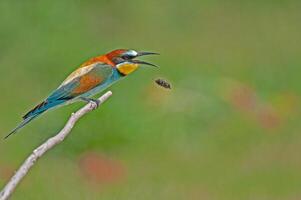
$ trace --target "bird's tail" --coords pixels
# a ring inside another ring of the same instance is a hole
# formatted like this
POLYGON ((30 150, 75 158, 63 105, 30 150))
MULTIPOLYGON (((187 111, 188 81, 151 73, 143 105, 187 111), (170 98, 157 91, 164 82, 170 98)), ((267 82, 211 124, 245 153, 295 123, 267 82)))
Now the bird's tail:
POLYGON ((3 138, 6 139, 11 135, 15 133, 20 129, 23 127, 32 120, 38 116, 39 115, 34 115, 36 116, 33 116, 26 118, 16 127, 7 135, 3 138))
POLYGON ((23 117, 23 121, 15 128, 6 136, 3 138, 5 139, 9 137, 11 135, 15 133, 20 129, 26 125, 28 123, 37 117, 41 114, 49 109, 57 106, 65 102, 66 101, 60 100, 50 102, 46 100, 39 104, 31 110, 26 114, 23 117))

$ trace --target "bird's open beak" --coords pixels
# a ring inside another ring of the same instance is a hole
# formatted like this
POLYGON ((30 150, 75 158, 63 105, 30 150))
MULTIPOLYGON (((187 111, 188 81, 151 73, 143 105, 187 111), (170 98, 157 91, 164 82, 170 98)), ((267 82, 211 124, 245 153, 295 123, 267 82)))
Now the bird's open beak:
MULTIPOLYGON (((150 65, 148 66, 159 67, 155 65, 154 64, 143 61, 137 60, 131 60, 132 63, 139 64, 150 65)), ((135 57, 138 57, 148 55, 159 55, 159 53, 147 52, 138 52, 137 56, 135 57)))

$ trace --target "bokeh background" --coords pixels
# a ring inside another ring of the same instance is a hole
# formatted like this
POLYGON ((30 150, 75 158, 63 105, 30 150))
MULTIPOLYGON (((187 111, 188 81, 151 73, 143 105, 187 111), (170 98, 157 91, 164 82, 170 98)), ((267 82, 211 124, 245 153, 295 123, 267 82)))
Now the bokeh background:
MULTIPOLYGON (((278 1, 274 0, 252 1, 192 0, 130 1, 118 0, 86 1, 72 0, 17 1, 1 0, 0 5, 0 66, 1 72, 0 87, 1 95, 0 136, 5 136, 21 119, 22 115, 56 88, 66 76, 88 58, 119 48, 129 48, 159 52, 161 56, 144 58, 159 65, 160 69, 145 67, 112 87, 113 97, 100 108, 83 118, 64 142, 48 153, 40 160, 17 189, 11 199, 132 199, 239 200, 243 199, 254 200, 301 200, 301 113, 300 106, 301 98, 300 69, 301 63, 301 2, 297 0, 278 1), (155 85, 154 80, 159 77, 167 78, 173 85, 173 90, 166 90, 155 85)), ((35 147, 60 130, 72 112, 85 104, 78 103, 49 112, 31 123, 17 134, 4 141, 0 141, 0 186, 2 187, 17 168, 35 147)))

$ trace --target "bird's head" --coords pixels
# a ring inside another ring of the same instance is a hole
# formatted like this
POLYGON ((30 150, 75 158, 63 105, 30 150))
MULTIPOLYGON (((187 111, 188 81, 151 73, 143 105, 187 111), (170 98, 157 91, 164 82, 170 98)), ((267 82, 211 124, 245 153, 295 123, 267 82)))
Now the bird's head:
POLYGON ((158 55, 158 53, 146 52, 141 51, 141 52, 133 50, 123 49, 118 49, 106 54, 106 56, 116 67, 119 72, 124 75, 127 75, 133 72, 138 68, 140 64, 152 66, 157 67, 156 65, 143 61, 137 60, 135 59, 138 57, 146 55, 158 55))

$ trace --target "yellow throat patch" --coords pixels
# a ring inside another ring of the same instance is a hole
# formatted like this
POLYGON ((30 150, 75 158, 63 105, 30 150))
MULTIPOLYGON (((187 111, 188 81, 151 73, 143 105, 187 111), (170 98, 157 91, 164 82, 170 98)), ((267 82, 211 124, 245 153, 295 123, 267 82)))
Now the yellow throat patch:
POLYGON ((127 75, 133 72, 134 71, 138 68, 138 64, 126 63, 118 66, 117 67, 118 71, 124 75, 127 75))

